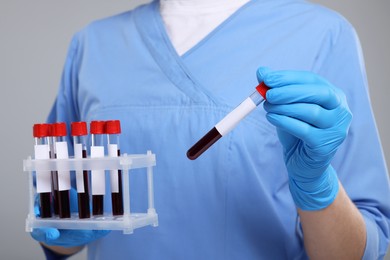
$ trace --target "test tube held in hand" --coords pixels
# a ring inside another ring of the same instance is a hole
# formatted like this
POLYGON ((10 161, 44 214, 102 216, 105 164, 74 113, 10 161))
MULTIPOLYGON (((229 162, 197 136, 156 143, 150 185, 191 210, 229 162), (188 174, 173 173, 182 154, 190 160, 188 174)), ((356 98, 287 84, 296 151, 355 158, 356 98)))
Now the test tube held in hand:
MULTIPOLYGON (((59 218, 70 218, 70 191, 71 187, 70 176, 70 172, 66 170, 59 170, 54 173, 56 180, 55 186, 59 189, 57 191, 59 210, 59 218)), ((66 139, 67 133, 66 126, 67 125, 63 122, 51 124, 51 129, 53 138, 54 146, 54 155, 56 159, 69 159, 68 149, 68 145, 66 139)))
POLYGON ((219 122, 205 135, 187 151, 187 157, 191 160, 195 160, 203 153, 208 149, 223 136, 227 135, 235 126, 251 112, 260 104, 265 100, 266 94, 269 88, 262 82, 256 87, 256 91, 254 92, 246 99, 232 111, 227 115, 219 122))
MULTIPOLYGON (((92 210, 92 214, 96 216, 97 215, 103 215, 104 211, 104 206, 105 184, 105 170, 92 170, 91 173, 92 210)), ((101 158, 105 156, 104 147, 105 121, 91 121, 90 125, 91 141, 91 145, 90 154, 91 158, 101 158)))
MULTIPOLYGON (((90 211, 89 188, 89 178, 87 170, 80 170, 76 172, 76 182, 78 202, 78 213, 80 219, 86 218, 90 218, 90 211)), ((88 135, 87 126, 86 122, 71 122, 71 135, 73 136, 74 152, 74 158, 87 158, 87 139, 88 135)))
MULTIPOLYGON (((51 171, 36 171, 36 189, 39 196, 39 200, 40 218, 48 218, 52 217, 51 206, 51 171)), ((33 129, 33 135, 35 143, 34 148, 35 159, 50 159, 49 134, 50 124, 34 124, 33 129)))
MULTIPOLYGON (((122 174, 121 170, 110 170, 111 191, 112 209, 112 215, 123 215, 123 205, 122 178, 122 174)), ((119 134, 121 133, 120 120, 109 120, 111 121, 106 121, 106 125, 108 156, 112 157, 116 157, 120 156, 120 147, 119 134)))

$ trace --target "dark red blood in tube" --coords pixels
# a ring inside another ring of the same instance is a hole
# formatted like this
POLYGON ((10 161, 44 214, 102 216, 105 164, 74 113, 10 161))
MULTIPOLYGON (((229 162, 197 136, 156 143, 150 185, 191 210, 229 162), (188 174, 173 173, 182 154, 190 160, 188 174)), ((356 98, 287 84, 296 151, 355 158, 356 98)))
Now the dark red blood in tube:
MULTIPOLYGON (((191 161, 196 159, 211 146, 222 137, 222 134, 218 131, 216 127, 214 127, 204 136, 187 151, 187 156, 191 161)), ((256 87, 256 91, 249 97, 251 99, 255 106, 257 106, 266 99, 266 94, 269 89, 270 88, 264 84, 266 83, 262 82, 256 87), (259 96, 260 93, 260 98, 259 96)), ((229 113, 228 115, 235 115, 228 119, 235 119, 228 123, 229 127, 233 127, 237 122, 238 124, 236 116, 238 115, 241 117, 240 120, 244 118, 251 110, 246 109, 242 110, 239 110, 238 114, 233 114, 229 113)), ((234 111, 240 107, 247 103, 241 103, 234 111)), ((227 118, 226 117, 220 121, 220 123, 227 118)), ((224 134, 222 129, 218 129, 224 134)), ((225 126, 228 130, 228 127, 225 126)))
MULTIPOLYGON (((95 216, 104 214, 104 195, 102 195, 92 194, 92 214, 95 216)), ((105 132, 105 121, 91 121, 90 126, 90 133, 93 135, 92 139, 98 138, 98 136, 104 134, 105 132)), ((96 141, 97 140, 95 140, 93 145, 97 145, 96 141)), ((99 146, 103 144, 101 143, 97 144, 99 145, 99 146)), ((92 188, 92 193, 93 191, 93 186, 92 188)))
POLYGON ((69 190, 62 190, 64 191, 59 191, 59 200, 60 198, 59 205, 59 214, 60 218, 70 218, 70 205, 69 190))
MULTIPOLYGON (((60 218, 70 218, 70 191, 68 190, 64 190, 60 191, 58 190, 57 193, 59 215, 60 218)), ((65 138, 66 134, 67 136, 66 123, 62 122, 58 123, 53 123, 51 129, 52 133, 50 134, 54 137, 54 141, 56 138, 60 139, 65 138)), ((58 189, 59 186, 58 172, 56 171, 54 174, 56 178, 56 183, 55 184, 58 189)), ((55 154, 54 158, 57 158, 57 154, 55 154)))
MULTIPOLYGON (((34 124, 33 129, 33 136, 36 140, 37 144, 41 144, 46 143, 44 144, 49 145, 48 140, 50 133, 50 125, 48 124, 34 124)), ((52 216, 51 207, 51 192, 49 191, 50 192, 45 192, 39 193, 39 201, 40 217, 43 218, 49 218, 52 216)), ((50 151, 48 155, 50 159, 50 151)))
POLYGON ((51 211, 51 192, 46 192, 44 193, 39 193, 40 201, 40 217, 43 218, 49 218, 52 216, 51 211))
MULTIPOLYGON (((112 212, 113 215, 115 216, 119 215, 123 215, 124 210, 123 209, 123 203, 122 180, 122 171, 118 169, 117 173, 118 187, 118 191, 116 192, 111 192, 112 212)), ((120 155, 119 142, 119 135, 121 132, 120 120, 110 120, 106 122, 106 132, 109 144, 116 144, 118 149, 116 154, 119 158, 120 155)))
MULTIPOLYGON (((90 207, 89 202, 90 204, 89 195, 89 178, 87 170, 83 170, 82 174, 83 182, 83 192, 77 192, 78 202, 78 214, 80 219, 90 218, 90 207)), ((74 146, 81 145, 81 158, 87 158, 86 142, 86 138, 88 134, 87 125, 83 120, 78 122, 71 122, 71 134, 73 137, 74 146)))
MULTIPOLYGON (((55 215, 59 215, 59 197, 58 190, 53 184, 52 188, 53 186, 53 207, 54 213, 55 215)), ((52 175, 54 179, 54 175, 58 174, 56 173, 58 172, 52 172, 52 175)))
POLYGON ((222 136, 214 126, 211 130, 196 143, 187 151, 187 156, 190 160, 194 160, 196 159, 211 146, 222 137, 222 136))
POLYGON ((104 210, 103 207, 103 203, 104 195, 93 195, 92 198, 92 203, 93 215, 103 215, 104 210))
MULTIPOLYGON (((88 172, 89 171, 85 170, 83 172, 83 176, 84 192, 77 193, 78 195, 78 204, 79 218, 90 218, 89 191, 89 181, 88 172)), ((83 158, 87 158, 87 152, 86 150, 82 150, 82 156, 83 158)))

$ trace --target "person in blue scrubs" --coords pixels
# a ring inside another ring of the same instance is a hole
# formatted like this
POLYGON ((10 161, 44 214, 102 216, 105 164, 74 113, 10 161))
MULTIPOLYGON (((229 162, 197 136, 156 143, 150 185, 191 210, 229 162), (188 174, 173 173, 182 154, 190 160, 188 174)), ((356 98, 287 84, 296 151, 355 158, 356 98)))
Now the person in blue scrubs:
MULTIPOLYGON (((175 38, 186 30, 177 29, 162 8, 166 3, 162 0, 143 5, 133 10, 91 23, 75 35, 70 45, 57 98, 47 122, 63 122, 120 119, 122 124, 121 149, 123 153, 144 153, 149 150, 156 154, 157 162, 155 169, 155 204, 159 217, 159 226, 137 229, 131 236, 119 232, 75 231, 51 229, 35 229, 31 235, 42 244, 49 259, 75 253, 87 245, 89 259, 353 259, 380 259, 385 255, 389 241, 390 198, 389 179, 369 99, 366 75, 359 42, 353 27, 341 15, 322 7, 302 0, 252 0, 243 3, 194 43, 182 44, 175 38), (188 160, 185 152, 216 123, 253 92, 256 85, 262 81, 270 87, 266 102, 247 117, 230 133, 195 160, 188 160)), ((145 179, 140 175, 133 175, 132 190, 142 196, 145 179)), ((145 211, 147 205, 142 199, 131 204, 133 211, 145 211)), ((106 197, 105 204, 109 209, 110 201, 106 197)))

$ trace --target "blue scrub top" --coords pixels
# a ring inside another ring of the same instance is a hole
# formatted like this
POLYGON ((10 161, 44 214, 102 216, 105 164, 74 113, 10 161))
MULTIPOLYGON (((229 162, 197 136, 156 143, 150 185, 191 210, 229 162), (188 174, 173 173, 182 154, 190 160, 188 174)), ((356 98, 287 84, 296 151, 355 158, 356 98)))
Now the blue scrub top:
MULTIPOLYGON (((390 195, 387 172, 368 96, 366 76, 358 40, 352 26, 339 15, 320 6, 297 0, 250 1, 182 56, 178 56, 167 35, 159 11, 158 0, 134 10, 94 22, 75 35, 70 46, 57 99, 49 116, 48 122, 65 121, 120 119, 122 124, 121 153, 144 153, 149 149, 158 156, 154 176, 156 209, 159 216, 159 226, 137 229, 133 235, 124 235, 120 232, 111 232, 108 236, 93 243, 88 248, 88 259, 306 259, 302 233, 296 208, 289 192, 287 175, 283 160, 282 149, 273 126, 266 120, 263 108, 259 107, 226 136, 195 161, 187 160, 186 151, 221 119, 254 91, 257 84, 256 71, 259 66, 267 66, 273 69, 309 70, 321 75, 345 92, 354 117, 348 138, 339 150, 332 164, 348 194, 362 213, 366 221, 368 240, 364 258, 372 259, 385 254, 389 235, 390 195)), ((131 174, 132 212, 146 212, 147 206, 145 174, 131 174)), ((110 198, 106 195, 105 206, 110 210, 110 198)))

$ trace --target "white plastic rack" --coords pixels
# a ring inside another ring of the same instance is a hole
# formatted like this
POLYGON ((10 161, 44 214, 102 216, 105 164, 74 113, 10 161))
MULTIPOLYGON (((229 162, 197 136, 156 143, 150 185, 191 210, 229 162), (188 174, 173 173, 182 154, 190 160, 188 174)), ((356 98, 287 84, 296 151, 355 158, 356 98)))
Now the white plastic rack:
POLYGON ((26 232, 32 232, 33 228, 48 227, 52 227, 60 229, 101 230, 122 230, 124 234, 132 234, 135 229, 150 225, 155 227, 158 226, 158 216, 154 207, 153 178, 153 168, 156 164, 156 157, 150 150, 145 154, 124 154, 119 157, 87 158, 78 159, 74 158, 64 159, 32 159, 31 157, 23 161, 23 171, 28 172, 29 194, 29 212, 26 221, 26 232), (80 219, 77 212, 72 214, 70 218, 60 218, 57 216, 50 218, 42 218, 35 216, 34 209, 34 202, 36 195, 36 191, 33 182, 33 173, 36 171, 77 171, 79 170, 113 170, 122 170, 123 199, 124 211, 123 216, 114 216, 109 213, 99 216, 92 216, 86 219, 80 219), (132 213, 130 207, 130 191, 129 187, 130 179, 129 177, 131 169, 146 168, 147 180, 148 204, 147 212, 143 213, 132 213))

